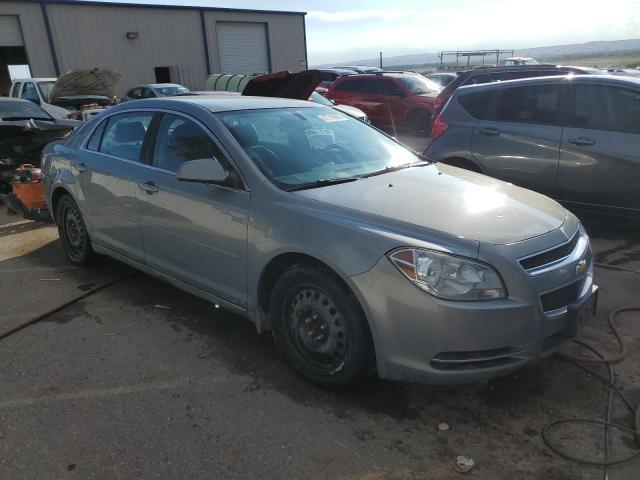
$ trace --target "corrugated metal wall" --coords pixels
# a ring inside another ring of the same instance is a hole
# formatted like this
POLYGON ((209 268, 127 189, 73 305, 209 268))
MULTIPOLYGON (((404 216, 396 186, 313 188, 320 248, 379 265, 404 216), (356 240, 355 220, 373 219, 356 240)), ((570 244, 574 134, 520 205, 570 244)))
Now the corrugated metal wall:
POLYGON ((30 64, 31 72, 34 77, 55 77, 55 71, 50 51, 41 7, 39 4, 16 2, 0 2, 0 15, 18 15, 22 31, 27 56, 30 64))
MULTIPOLYGON (((202 89, 208 76, 200 10, 184 9, 172 9, 48 3, 47 8, 53 40, 61 73, 74 68, 97 66, 110 68, 122 74, 119 96, 132 85, 155 82, 154 67, 178 66, 181 83, 192 89, 202 89), (126 39, 127 32, 138 32, 138 39, 126 39)), ((305 68, 304 15, 204 10, 204 22, 206 26, 211 74, 221 71, 216 31, 216 21, 262 22, 267 24, 272 71, 286 70, 297 71, 305 68)), ((1 2, 0 14, 19 15, 33 76, 56 76, 44 22, 41 5, 37 3, 1 2)))

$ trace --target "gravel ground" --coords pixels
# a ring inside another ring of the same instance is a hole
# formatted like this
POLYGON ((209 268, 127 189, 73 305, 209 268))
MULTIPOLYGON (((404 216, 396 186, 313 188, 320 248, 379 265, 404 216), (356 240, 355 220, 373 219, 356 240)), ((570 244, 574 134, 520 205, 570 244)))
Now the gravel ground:
MULTIPOLYGON (((450 479, 462 477, 451 466, 456 455, 469 455, 477 462, 470 479, 600 479, 603 471, 563 461, 542 445, 540 431, 547 422, 564 417, 602 418, 606 403, 606 392, 596 379, 556 356, 546 359, 503 379, 473 385, 439 387, 372 381, 346 393, 327 393, 304 382, 291 371, 277 353, 269 335, 258 335, 248 322, 145 275, 138 273, 0 342, 0 479, 251 479, 450 479), (452 428, 442 433, 436 427, 446 421, 452 428)), ((125 266, 107 259, 89 270, 72 267, 65 261, 53 226, 20 221, 1 213, 0 222, 0 332, 108 280, 131 271, 125 266)), ((583 331, 582 338, 613 352, 616 343, 606 326, 606 314, 614 307, 638 302, 638 276, 598 268, 595 279, 601 288, 598 318, 583 331)), ((640 235, 605 224, 589 226, 598 261, 640 270, 640 235)), ((630 348, 630 358, 616 367, 617 379, 633 402, 640 403, 640 322, 629 313, 623 328, 630 348)), ((602 429, 582 427, 555 433, 571 452, 594 458, 603 455, 602 429)), ((639 461, 613 469, 611 480, 638 480, 639 461)), ((614 434, 613 446, 615 457, 634 451, 631 436, 614 434)), ((621 405, 616 404, 615 421, 629 426, 631 419, 621 405)))

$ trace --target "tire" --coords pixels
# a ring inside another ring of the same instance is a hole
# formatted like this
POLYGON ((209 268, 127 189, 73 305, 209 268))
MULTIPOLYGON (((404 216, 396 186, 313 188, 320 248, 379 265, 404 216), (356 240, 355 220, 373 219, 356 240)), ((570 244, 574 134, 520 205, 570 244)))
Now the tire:
POLYGON ((411 133, 416 136, 430 136, 431 122, 431 117, 430 113, 425 110, 416 110, 410 114, 409 119, 409 128, 411 133))
POLYGON ((364 379, 372 372, 375 365, 374 349, 370 331, 361 309, 354 296, 337 280, 330 274, 319 269, 295 264, 277 280, 272 291, 270 304, 271 312, 272 332, 276 345, 296 371, 309 381, 325 389, 341 389, 356 384, 364 379))
POLYGON ((95 256, 85 224, 79 209, 74 200, 69 195, 65 195, 60 198, 56 207, 55 215, 59 236, 64 252, 71 263, 77 266, 85 266, 89 265, 95 256))

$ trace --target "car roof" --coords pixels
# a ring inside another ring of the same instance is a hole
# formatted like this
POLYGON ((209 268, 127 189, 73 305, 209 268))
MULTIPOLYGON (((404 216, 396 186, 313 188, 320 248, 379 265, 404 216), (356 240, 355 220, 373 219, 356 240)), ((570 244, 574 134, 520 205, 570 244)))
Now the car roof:
POLYGON ((46 81, 50 81, 54 82, 58 79, 54 77, 52 78, 42 77, 40 78, 28 78, 14 79, 13 82, 23 82, 30 81, 37 82, 46 81))
POLYGON ((142 108, 146 106, 152 108, 163 108, 174 102, 179 104, 196 105, 206 109, 213 113, 231 111, 246 110, 311 107, 318 108, 323 108, 320 104, 302 100, 295 100, 271 97, 231 96, 213 95, 204 95, 164 97, 151 99, 145 99, 129 101, 110 108, 110 111, 122 111, 135 108, 142 108))
POLYGON ((614 85, 624 85, 640 87, 640 78, 608 75, 581 75, 570 74, 566 75, 559 75, 508 80, 474 85, 462 86, 458 88, 454 94, 468 92, 471 88, 475 91, 484 90, 492 90, 506 88, 516 85, 555 83, 562 81, 569 81, 573 83, 580 83, 591 82, 614 85))

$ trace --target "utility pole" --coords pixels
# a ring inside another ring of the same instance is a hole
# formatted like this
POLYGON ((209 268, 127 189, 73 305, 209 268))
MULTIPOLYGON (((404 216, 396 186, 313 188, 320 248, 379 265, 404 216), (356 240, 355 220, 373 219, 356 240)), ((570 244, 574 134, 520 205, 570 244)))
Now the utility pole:
POLYGON ((380 50, 379 55, 379 63, 380 69, 383 69, 383 62, 382 57, 382 53, 380 50))

